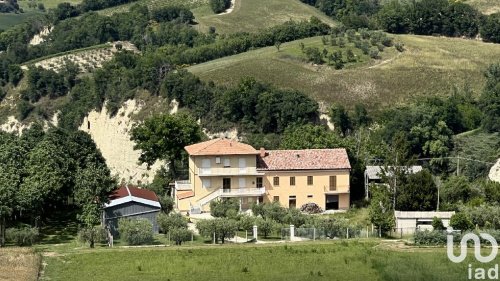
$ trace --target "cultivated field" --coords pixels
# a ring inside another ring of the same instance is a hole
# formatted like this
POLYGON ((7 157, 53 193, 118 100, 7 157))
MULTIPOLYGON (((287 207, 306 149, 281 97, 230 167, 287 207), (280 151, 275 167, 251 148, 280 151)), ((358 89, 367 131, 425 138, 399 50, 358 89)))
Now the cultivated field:
POLYGON ((16 281, 34 281, 38 279, 38 275, 41 264, 41 259, 39 255, 35 253, 32 249, 28 248, 0 248, 0 280, 5 281, 9 280, 16 281))
POLYGON ((389 242, 353 240, 346 242, 337 241, 295 244, 240 245, 162 248, 120 249, 105 249, 48 257, 44 259, 47 264, 42 280, 173 280, 259 280, 378 280, 465 280, 467 276, 467 264, 479 265, 474 262, 472 253, 468 254, 468 259, 459 265, 449 261, 444 248, 430 248, 422 249, 408 247, 399 242, 389 242))
POLYGON ((228 14, 215 15, 207 5, 201 7, 193 10, 196 20, 200 24, 194 27, 204 32, 211 26, 215 27, 218 33, 232 33, 241 31, 250 32, 254 32, 264 28, 280 24, 291 19, 296 20, 304 20, 314 16, 331 25, 336 24, 333 20, 316 9, 297 0, 236 0, 234 10, 228 14))
POLYGON ((223 84, 237 84, 242 77, 252 76, 259 80, 271 83, 279 87, 298 89, 310 95, 315 99, 327 102, 339 102, 349 106, 359 102, 364 103, 369 107, 393 105, 410 100, 417 96, 433 94, 448 95, 453 86, 467 85, 478 94, 484 86, 483 72, 488 65, 500 61, 500 45, 483 43, 478 41, 450 38, 407 35, 395 36, 396 41, 404 42, 406 51, 399 53, 392 48, 382 53, 382 59, 373 61, 342 70, 336 70, 328 66, 314 66, 293 55, 299 51, 299 43, 303 42, 306 46, 322 44, 320 37, 306 39, 283 44, 279 53, 275 47, 268 47, 220 59, 190 67, 190 71, 205 80, 211 80, 223 84))

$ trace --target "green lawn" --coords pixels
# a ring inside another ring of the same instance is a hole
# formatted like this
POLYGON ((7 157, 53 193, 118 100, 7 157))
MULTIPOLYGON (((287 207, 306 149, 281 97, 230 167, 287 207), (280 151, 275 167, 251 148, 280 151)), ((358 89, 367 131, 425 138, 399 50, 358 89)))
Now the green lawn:
POLYGON ((314 16, 331 25, 336 24, 333 20, 316 9, 297 0, 237 0, 234 9, 231 13, 215 15, 206 5, 193 10, 196 20, 199 24, 194 27, 201 31, 206 31, 211 26, 215 27, 218 33, 231 33, 243 31, 248 32, 255 32, 261 29, 277 25, 289 20, 304 20, 309 19, 314 16))
POLYGON ((351 241, 347 242, 335 241, 300 244, 240 245, 191 247, 116 249, 103 249, 60 255, 49 255, 43 259, 47 264, 42 280, 173 280, 331 280, 465 280, 467 276, 467 264, 472 261, 472 253, 468 255, 469 260, 457 265, 448 260, 444 248, 431 248, 423 249, 406 247, 400 244, 403 249, 391 246, 388 241, 381 245, 376 239, 369 242, 351 241))
POLYGON ((467 83, 476 94, 483 88, 485 80, 483 73, 489 64, 500 61, 500 45, 465 39, 406 35, 394 36, 396 40, 404 43, 406 50, 399 54, 392 48, 382 53, 382 59, 372 61, 342 70, 337 70, 327 66, 314 66, 294 56, 299 48, 299 43, 303 42, 306 46, 321 45, 321 37, 304 39, 283 44, 279 53, 275 47, 269 47, 219 59, 190 67, 190 71, 205 80, 212 80, 220 84, 234 85, 243 77, 252 76, 261 81, 271 83, 279 87, 301 90, 319 101, 338 102, 350 107, 357 102, 365 103, 369 108, 376 108, 380 106, 392 106, 412 100, 417 96, 433 94, 448 95, 453 86, 462 87, 467 83))

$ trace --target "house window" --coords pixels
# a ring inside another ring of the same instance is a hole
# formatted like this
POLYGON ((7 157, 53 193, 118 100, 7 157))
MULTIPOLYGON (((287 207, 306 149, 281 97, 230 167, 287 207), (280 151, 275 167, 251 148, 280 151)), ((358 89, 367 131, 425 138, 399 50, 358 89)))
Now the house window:
POLYGON ((279 177, 274 177, 273 180, 273 185, 275 186, 279 186, 279 177))
POLYGON ((256 183, 256 187, 258 188, 262 188, 263 186, 263 178, 261 177, 257 177, 256 183))
POLYGON ((313 185, 313 176, 307 176, 307 184, 309 185, 313 185))
POLYGON ((335 176, 330 176, 329 181, 329 186, 331 191, 335 191, 337 188, 337 177, 335 176))
POLYGON ((224 161, 224 167, 230 167, 230 159, 229 158, 225 158, 224 161))
POLYGON ((307 198, 313 198, 313 195, 307 195, 307 198))
POLYGON ((211 186, 211 180, 209 179, 202 179, 202 184, 203 188, 210 188, 211 186))
POLYGON ((290 186, 295 186, 295 177, 290 177, 290 186))
POLYGON ((274 202, 279 202, 279 196, 274 196, 273 199, 274 202))
POLYGON ((216 164, 221 164, 221 159, 218 155, 215 159, 217 160, 215 160, 216 164))

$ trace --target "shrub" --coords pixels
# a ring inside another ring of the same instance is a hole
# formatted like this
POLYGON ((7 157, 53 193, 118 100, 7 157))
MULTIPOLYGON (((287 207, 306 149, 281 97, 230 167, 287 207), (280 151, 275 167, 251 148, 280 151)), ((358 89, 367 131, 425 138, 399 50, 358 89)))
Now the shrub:
POLYGON ((396 42, 394 45, 397 51, 402 52, 404 51, 404 44, 400 42, 396 42))
POLYGON ((466 230, 470 230, 474 228, 474 226, 471 220, 466 214, 462 212, 458 212, 453 215, 452 216, 450 220, 450 226, 451 226, 455 229, 464 231, 466 230))
POLYGON ((308 61, 317 64, 322 64, 323 62, 323 57, 321 51, 316 47, 306 47, 304 50, 304 54, 305 54, 308 61))
POLYGON ((78 232, 78 240, 83 243, 89 243, 91 248, 93 248, 95 243, 96 242, 103 243, 101 244, 107 243, 107 232, 104 228, 100 227, 84 227, 86 228, 81 228, 78 232))
POLYGON ((17 245, 18 246, 31 246, 38 239, 39 233, 38 229, 34 227, 26 226, 22 226, 24 227, 16 228, 10 228, 6 229, 5 236, 6 234, 6 240, 17 245))
POLYGON ((433 229, 437 231, 438 230, 445 230, 445 228, 441 219, 440 218, 434 217, 432 223, 432 225, 433 229))
POLYGON ((219 13, 223 12, 230 7, 231 3, 231 0, 210 0, 210 6, 212 9, 214 13, 219 13))
POLYGON ((121 239, 126 242, 130 245, 137 245, 150 244, 154 241, 153 234, 153 225, 149 220, 145 219, 120 219, 118 223, 118 227, 121 239))
POLYGON ((416 245, 442 245, 446 244, 447 239, 446 232, 444 231, 429 231, 425 230, 427 231, 418 231, 415 233, 414 240, 416 245))
POLYGON ((271 233, 279 228, 279 225, 273 220, 269 218, 264 218, 266 219, 261 219, 257 220, 258 232, 263 234, 264 238, 267 238, 271 233))
POLYGON ((173 210, 175 203, 174 199, 170 196, 166 195, 159 197, 159 200, 161 207, 163 213, 168 214, 173 210))
POLYGON ((170 239, 175 242, 175 245, 181 245, 182 243, 183 242, 191 240, 191 238, 193 234, 191 231, 185 228, 175 228, 170 230, 170 239))

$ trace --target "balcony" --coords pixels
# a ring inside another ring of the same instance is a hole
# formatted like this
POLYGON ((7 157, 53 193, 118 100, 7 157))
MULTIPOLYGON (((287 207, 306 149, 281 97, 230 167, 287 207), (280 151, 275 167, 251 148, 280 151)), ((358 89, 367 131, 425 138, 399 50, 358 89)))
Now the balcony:
POLYGON ((192 190, 191 184, 189 180, 178 180, 180 181, 175 181, 175 189, 178 190, 192 190))
POLYGON ((222 190, 221 197, 234 197, 253 196, 261 196, 265 194, 265 188, 232 188, 230 189, 220 189, 222 190))
POLYGON ((237 168, 231 167, 227 167, 225 168, 198 168, 198 174, 200 177, 221 176, 241 176, 239 175, 248 176, 260 176, 265 174, 257 171, 255 167, 237 168))
POLYGON ((324 186, 324 192, 327 194, 341 194, 350 193, 350 188, 348 185, 344 185, 342 186, 338 186, 334 187, 324 186))

